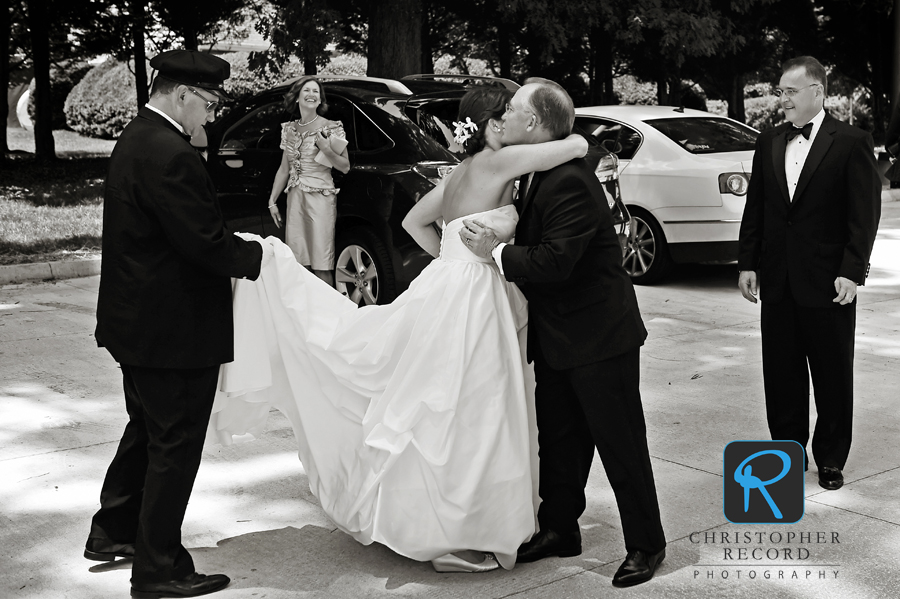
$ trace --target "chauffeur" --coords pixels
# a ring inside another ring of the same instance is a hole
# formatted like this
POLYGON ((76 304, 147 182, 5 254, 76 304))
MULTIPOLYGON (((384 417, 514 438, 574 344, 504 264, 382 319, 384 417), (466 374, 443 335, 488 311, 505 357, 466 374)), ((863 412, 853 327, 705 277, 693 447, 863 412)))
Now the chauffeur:
POLYGON ((271 247, 239 238, 226 229, 214 187, 201 159, 187 140, 212 118, 225 94, 222 83, 230 76, 230 64, 209 54, 175 49, 158 55, 149 64, 158 71, 152 86, 150 101, 123 130, 112 154, 104 193, 103 252, 95 338, 121 366, 128 422, 104 482, 84 554, 86 558, 101 561, 133 556, 132 597, 190 597, 220 590, 230 582, 227 576, 196 574, 192 558, 181 543, 181 526, 199 464, 215 391, 219 366, 234 359, 230 277, 258 278, 263 260, 271 257, 271 247))

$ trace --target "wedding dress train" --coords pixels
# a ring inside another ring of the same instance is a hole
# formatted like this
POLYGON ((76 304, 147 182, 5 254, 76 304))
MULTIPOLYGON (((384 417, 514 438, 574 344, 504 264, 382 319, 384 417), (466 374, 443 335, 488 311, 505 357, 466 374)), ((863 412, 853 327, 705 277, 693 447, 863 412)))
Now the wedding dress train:
MULTIPOLYGON (((365 545, 376 541, 411 559, 426 561, 456 551, 470 549, 494 553, 503 568, 513 567, 518 546, 534 533, 536 490, 536 445, 533 409, 533 383, 526 384, 523 347, 527 305, 516 286, 506 282, 492 261, 474 256, 459 239, 462 218, 446 223, 439 258, 433 261, 391 305, 359 307, 297 264, 288 246, 274 240, 275 255, 256 281, 236 280, 234 297, 235 361, 221 367, 220 384, 210 423, 209 437, 228 445, 234 435, 262 433, 270 406, 276 407, 290 419, 311 490, 335 525, 365 545)), ((513 206, 507 206, 474 215, 504 238, 512 237, 517 219, 513 206)))

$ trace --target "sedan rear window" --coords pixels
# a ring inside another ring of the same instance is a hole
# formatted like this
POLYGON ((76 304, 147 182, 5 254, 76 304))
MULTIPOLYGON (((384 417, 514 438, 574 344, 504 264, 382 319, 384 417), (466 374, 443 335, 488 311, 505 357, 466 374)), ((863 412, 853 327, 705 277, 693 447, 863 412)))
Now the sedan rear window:
POLYGON ((693 154, 703 154, 749 150, 753 150, 758 133, 750 127, 729 120, 718 118, 667 118, 644 121, 693 154))

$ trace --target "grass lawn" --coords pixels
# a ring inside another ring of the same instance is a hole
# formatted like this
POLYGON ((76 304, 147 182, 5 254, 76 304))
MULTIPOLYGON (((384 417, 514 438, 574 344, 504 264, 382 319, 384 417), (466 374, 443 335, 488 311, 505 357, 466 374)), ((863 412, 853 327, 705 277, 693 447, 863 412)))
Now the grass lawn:
MULTIPOLYGON (((51 164, 40 164, 18 152, 13 160, 0 164, 0 265, 82 258, 99 256, 102 225, 102 191, 110 153, 115 141, 86 138, 70 131, 54 131, 57 154, 62 159, 51 164)), ((34 152, 33 134, 20 129, 7 129, 7 138, 11 150, 34 152)))
MULTIPOLYGON (((61 158, 78 158, 92 156, 109 156, 117 140, 96 139, 82 136, 72 131, 64 130, 58 130, 53 132, 57 156, 61 158)), ((7 139, 10 150, 19 150, 33 153, 35 149, 33 133, 20 128, 7 129, 7 139)))

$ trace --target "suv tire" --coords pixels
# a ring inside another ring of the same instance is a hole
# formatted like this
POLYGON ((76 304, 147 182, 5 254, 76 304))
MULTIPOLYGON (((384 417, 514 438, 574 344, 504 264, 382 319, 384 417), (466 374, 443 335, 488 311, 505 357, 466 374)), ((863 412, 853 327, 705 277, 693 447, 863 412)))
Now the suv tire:
POLYGON ((396 296, 395 278, 392 261, 385 245, 370 229, 363 227, 355 227, 339 234, 336 239, 335 288, 359 305, 383 305, 391 302, 396 296))

